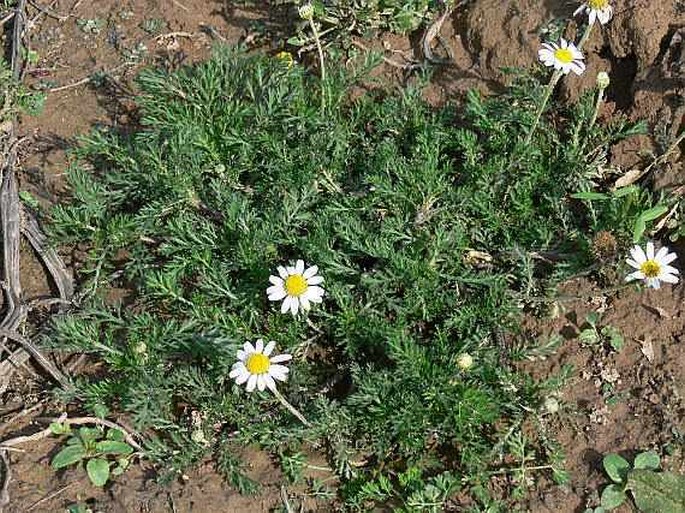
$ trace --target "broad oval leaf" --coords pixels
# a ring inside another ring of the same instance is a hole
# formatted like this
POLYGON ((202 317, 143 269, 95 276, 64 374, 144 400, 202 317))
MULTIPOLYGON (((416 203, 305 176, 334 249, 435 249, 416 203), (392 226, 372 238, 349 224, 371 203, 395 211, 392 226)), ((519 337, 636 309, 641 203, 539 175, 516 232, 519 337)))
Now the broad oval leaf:
POLYGON ((683 513, 685 509, 685 476, 667 472, 657 473, 650 470, 634 470, 629 476, 627 488, 631 490, 638 508, 644 513, 683 513))
POLYGON ((100 487, 105 485, 109 478, 110 472, 109 464, 106 460, 99 458, 93 458, 88 461, 86 468, 89 478, 94 485, 100 487))
POLYGON ((119 429, 109 429, 107 432, 106 438, 109 440, 124 441, 125 437, 124 433, 119 429))
POLYGON ((643 469, 652 470, 658 470, 660 467, 660 458, 658 454, 653 451, 649 451, 638 454, 635 458, 633 465, 635 469, 645 470, 643 469))
POLYGON ((104 440, 96 443, 96 449, 99 453, 106 454, 124 455, 133 453, 133 448, 129 445, 127 443, 113 440, 104 440))
POLYGON ((626 499, 626 495, 622 486, 615 484, 609 484, 602 492, 600 501, 601 503, 601 507, 607 510, 611 510, 620 506, 626 499))
POLYGON ((69 466, 80 461, 85 455, 85 449, 83 445, 79 444, 77 445, 69 445, 63 448, 60 452, 56 454, 51 463, 51 465, 55 470, 69 466))
POLYGON ((616 483, 623 483, 626 481, 628 472, 630 469, 630 464, 625 459, 614 453, 606 455, 603 459, 603 466, 608 476, 616 483))

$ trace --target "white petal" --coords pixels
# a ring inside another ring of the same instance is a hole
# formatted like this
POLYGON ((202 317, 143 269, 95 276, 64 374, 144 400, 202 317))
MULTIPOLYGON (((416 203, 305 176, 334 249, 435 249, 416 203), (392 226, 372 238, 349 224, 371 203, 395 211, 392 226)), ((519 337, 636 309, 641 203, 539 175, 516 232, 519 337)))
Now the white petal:
POLYGON ((278 301, 284 298, 288 294, 282 286, 274 286, 267 289, 268 299, 271 301, 278 301))
POLYGON ((289 274, 286 269, 286 268, 282 266, 278 266, 277 269, 278 272, 280 276, 283 280, 287 279, 287 278, 289 274))
POLYGON ((672 266, 668 265, 663 265, 661 268, 661 273, 678 275, 680 271, 676 268, 672 266))
POLYGON ((660 284, 660 280, 657 278, 648 278, 646 281, 646 285, 651 288, 658 289, 660 289, 661 285, 660 284))
POLYGON ((585 64, 581 61, 575 61, 571 63, 570 68, 576 75, 582 75, 582 74, 585 70, 585 64))
POLYGON ((647 242, 646 247, 646 254, 647 260, 653 260, 655 255, 655 248, 653 243, 651 242, 647 242))
POLYGON ((291 300, 290 306, 290 310, 293 316, 296 316, 298 312, 299 306, 299 299, 294 297, 291 300))
POLYGON ((646 262, 647 258, 644 252, 640 246, 636 245, 632 248, 631 247, 630 253, 634 261, 641 265, 642 264, 646 262))
POLYGON ((280 286, 282 287, 284 284, 284 279, 281 278, 273 275, 272 274, 269 278, 269 280, 273 285, 280 286))
POLYGON ((653 259, 660 263, 661 263, 663 258, 668 254, 668 247, 664 246, 662 246, 656 253, 653 259))
POLYGON ((664 274, 659 276, 659 279, 664 282, 674 284, 678 283, 679 279, 678 276, 676 276, 672 274, 664 274))
POLYGON ((314 265, 305 270, 303 273, 303 278, 308 279, 314 277, 318 272, 318 266, 314 265))
POLYGON ((264 391, 266 387, 265 376, 266 375, 261 374, 257 376, 257 386, 259 391, 264 391))
POLYGON ((272 352, 275 347, 276 344, 275 341, 270 341, 266 346, 263 352, 263 353, 265 356, 269 356, 272 352))
POLYGON ((626 276, 626 281, 640 280, 644 280, 645 279, 645 275, 640 271, 636 271, 626 276))
POLYGON ((324 278, 321 276, 316 276, 309 278, 306 280, 308 285, 316 285, 324 282, 324 278))
POLYGON ((236 385, 241 385, 245 383, 249 378, 251 375, 250 376, 249 372, 245 372, 237 377, 235 381, 236 385))
POLYGON ((666 265, 671 263, 672 262, 677 259, 677 254, 675 253, 669 253, 669 254, 662 258, 660 262, 662 265, 666 265))
POLYGON ((573 14, 574 17, 582 13, 586 7, 585 4, 583 4, 575 10, 573 14))
POLYGON ((311 306, 310 302, 307 298, 305 293, 303 295, 299 297, 299 300, 300 304, 304 310, 310 310, 311 306))
POLYGON ((608 23, 611 19, 613 15, 613 9, 611 6, 607 6, 607 7, 600 11, 597 15, 597 17, 602 25, 604 25, 608 23))
POLYGON ((241 362, 245 360, 247 356, 247 353, 242 349, 237 351, 237 358, 242 361, 241 362))
POLYGON ((257 383, 257 375, 252 374, 247 381, 246 391, 250 392, 254 391, 255 388, 257 383))
POLYGON ((237 361, 239 362, 234 363, 232 367, 232 370, 242 370, 247 371, 247 370, 243 362, 241 361, 237 361))
POLYGON ((560 38, 560 42, 559 47, 563 49, 568 47, 568 40, 567 42, 564 38, 560 38))
POLYGON ((596 11, 593 9, 591 9, 589 15, 589 19, 588 21, 589 25, 593 25, 595 23, 597 15, 597 11, 596 11))
POLYGON ((229 376, 230 379, 234 379, 243 374, 243 369, 238 368, 230 371, 229 376))
POLYGON ((299 259, 296 262, 295 270, 297 274, 302 275, 305 269, 305 265, 303 260, 299 259))
POLYGON ((270 361, 273 365, 274 364, 285 362, 290 360, 293 358, 291 354, 284 353, 284 354, 277 355, 271 358, 270 357, 270 361))
POLYGON ((626 260, 627 264, 634 268, 639 270, 641 267, 642 266, 632 259, 630 259, 630 258, 626 260))
POLYGON ((321 299, 325 292, 324 289, 318 286, 309 286, 305 292, 302 296, 311 301, 319 303, 321 302, 321 299))
POLYGON ((281 306, 281 313, 285 314, 291 307, 291 302, 295 301, 297 303, 297 299, 293 297, 289 296, 287 296, 283 302, 281 306))
POLYGON ((269 375, 265 375, 264 379, 266 384, 266 387, 273 391, 277 390, 276 389, 276 384, 273 378, 269 375))
POLYGON ((255 348, 255 352, 258 353, 262 353, 264 348, 264 343, 263 339, 259 339, 256 341, 255 348))
POLYGON ((249 342, 245 342, 243 349, 247 355, 248 355, 255 352, 255 350, 251 343, 249 342))
POLYGON ((272 365, 269 370, 269 375, 276 379, 280 381, 286 381, 289 370, 288 368, 282 365, 272 365))
POLYGON ((584 56, 583 54, 575 45, 571 44, 569 47, 573 56, 574 60, 584 60, 584 56))

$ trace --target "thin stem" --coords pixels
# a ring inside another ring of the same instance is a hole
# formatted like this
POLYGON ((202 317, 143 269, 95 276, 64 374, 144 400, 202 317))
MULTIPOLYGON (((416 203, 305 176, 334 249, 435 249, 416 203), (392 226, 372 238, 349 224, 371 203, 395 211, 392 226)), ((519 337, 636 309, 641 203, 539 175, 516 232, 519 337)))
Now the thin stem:
POLYGON ((542 115, 554 89, 556 86, 562 75, 561 70, 555 70, 549 82, 546 87, 542 101, 538 109, 535 120, 530 130, 526 139, 526 144, 529 144, 539 124, 542 115))
POLYGON ((597 90, 597 94, 594 111, 588 126, 588 131, 592 129, 597 119, 599 110, 604 99, 604 89, 601 88, 597 90))
POLYGON ((307 427, 311 427, 311 425, 299 411, 283 397, 281 393, 275 388, 273 388, 272 391, 274 395, 281 403, 285 407, 307 427))
POLYGON ((590 35, 593 27, 593 25, 588 24, 586 27, 584 32, 578 44, 577 45, 578 50, 582 50, 582 48, 589 38, 590 35))
POLYGON ((315 41, 317 48, 320 64, 321 88, 321 102, 322 112, 325 108, 325 102, 324 89, 326 76, 323 50, 321 45, 320 36, 313 18, 309 18, 309 22, 315 41))

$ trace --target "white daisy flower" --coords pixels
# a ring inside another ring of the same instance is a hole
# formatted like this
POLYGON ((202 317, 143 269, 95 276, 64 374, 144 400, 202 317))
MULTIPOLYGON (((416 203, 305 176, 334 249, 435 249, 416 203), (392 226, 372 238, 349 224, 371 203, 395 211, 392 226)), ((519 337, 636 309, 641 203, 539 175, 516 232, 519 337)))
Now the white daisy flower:
POLYGON ((324 289, 318 285, 324 282, 324 278, 318 275, 318 266, 312 266, 306 269, 303 260, 297 260, 296 265, 292 267, 278 266, 279 276, 270 275, 269 280, 273 286, 267 288, 268 300, 273 301, 282 301, 281 312, 286 313, 289 309, 293 316, 297 314, 300 307, 305 310, 309 310, 312 302, 319 303, 323 302, 324 289))
POLYGON ((279 364, 293 359, 291 354, 282 354, 271 357, 271 353, 275 347, 275 341, 270 341, 265 348, 263 339, 257 339, 255 346, 248 342, 244 344, 243 349, 237 351, 238 362, 233 365, 229 376, 238 386, 247 383, 246 390, 251 393, 256 388, 262 391, 267 387, 276 394, 276 385, 275 380, 286 382, 289 369, 285 366, 279 364))
POLYGON ((589 25, 593 25, 597 19, 602 25, 607 24, 611 19, 613 15, 613 9, 608 0, 588 0, 582 4, 573 14, 575 16, 584 12, 588 13, 588 21, 589 25))
POLYGON ((559 44, 551 42, 544 43, 538 53, 539 60, 545 65, 560 70, 566 75, 571 71, 581 76, 585 69, 584 57, 582 53, 573 43, 561 38, 559 44))
POLYGON ((637 270, 633 272, 626 277, 626 281, 643 280, 647 286, 657 289, 660 288, 660 282, 664 282, 673 284, 678 283, 679 279, 678 277, 679 271, 670 265, 678 256, 674 253, 669 253, 668 248, 663 246, 655 255, 655 248, 653 242, 648 242, 646 246, 646 253, 640 246, 636 245, 630 250, 631 257, 626 260, 629 265, 637 270))

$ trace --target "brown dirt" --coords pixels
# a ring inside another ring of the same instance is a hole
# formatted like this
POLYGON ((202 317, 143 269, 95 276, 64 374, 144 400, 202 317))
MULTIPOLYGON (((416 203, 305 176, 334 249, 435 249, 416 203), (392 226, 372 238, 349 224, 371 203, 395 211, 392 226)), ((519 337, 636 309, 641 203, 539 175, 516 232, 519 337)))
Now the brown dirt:
MULTIPOLYGON (((554 375, 567 363, 576 368, 570 384, 563 389, 560 414, 541 416, 544 427, 563 444, 572 481, 566 487, 541 486, 528 503, 528 512, 581 513, 587 505, 596 505, 598 491, 606 481, 600 469, 601 455, 614 451, 629 456, 642 449, 671 447, 675 453, 665 460, 668 467, 683 471, 683 446, 677 435, 685 433, 685 357, 680 345, 685 342, 685 318, 681 312, 683 289, 678 287, 646 292, 628 291, 594 300, 564 303, 567 309, 557 320, 530 323, 531 337, 563 333, 568 339, 554 356, 527 367, 538 379, 554 375), (573 324, 598 308, 604 311, 602 323, 616 327, 626 338, 626 347, 618 353, 584 347, 577 341, 573 324), (607 407, 606 380, 614 380, 610 403, 607 407), (641 350, 645 343, 655 350, 651 362, 641 350)), ((68 163, 67 150, 75 144, 75 137, 99 125, 124 127, 133 120, 130 79, 142 65, 157 63, 171 67, 205 58, 212 44, 222 39, 231 43, 257 41, 273 22, 267 7, 241 9, 221 0, 57 0, 49 2, 51 17, 30 7, 30 42, 40 59, 27 72, 26 81, 36 88, 70 87, 49 94, 42 115, 22 119, 21 132, 28 138, 21 149, 21 187, 47 206, 67 196, 63 176, 68 163), (98 71, 105 71, 109 78, 97 87, 88 84, 74 85, 98 71)), ((602 117, 622 112, 632 119, 646 119, 657 133, 676 133, 683 125, 682 101, 685 67, 685 3, 681 0, 615 0, 615 19, 606 30, 595 30, 586 47, 588 70, 582 77, 569 76, 558 95, 571 98, 594 84, 597 71, 609 70, 612 80, 602 117)), ((268 457, 256 450, 246 452, 251 476, 264 484, 262 495, 246 498, 229 489, 207 463, 166 488, 155 483, 152 468, 134 467, 103 491, 90 486, 82 468, 55 474, 48 464, 58 445, 55 440, 44 440, 22 453, 12 453, 11 512, 56 512, 77 501, 87 501, 96 512, 224 512, 267 511, 280 505, 281 474, 268 457)), ((554 21, 569 16, 577 5, 565 0, 475 0, 445 23, 442 32, 443 47, 435 52, 452 56, 454 64, 438 67, 425 96, 435 104, 459 100, 467 89, 475 88, 486 94, 500 89, 506 79, 502 66, 533 66, 541 34, 554 21)), ((621 143, 612 150, 611 164, 623 172, 643 164, 652 152, 662 149, 653 138, 644 136, 621 143)), ((363 45, 383 50, 386 57, 401 63, 420 58, 418 36, 386 36, 363 45)), ((2 415, 13 404, 30 406, 41 395, 39 383, 29 372, 22 372, 0 403, 2 415)), ((27 247, 23 251, 23 286, 27 298, 50 294, 50 285, 37 259, 27 247)), ((657 171, 656 182, 661 186, 683 184, 682 161, 657 171)), ((592 285, 576 281, 565 286, 565 294, 586 293, 592 285)), ((398 81, 406 79, 399 69, 386 64, 381 73, 398 81)), ((329 507, 309 501, 306 510, 324 511, 329 507)), ((25 423, 10 429, 30 429, 25 423)), ((0 427, 2 439, 11 435, 0 427)), ((571 23, 568 36, 577 29, 571 23)), ((271 40, 271 49, 281 45, 271 40)))

